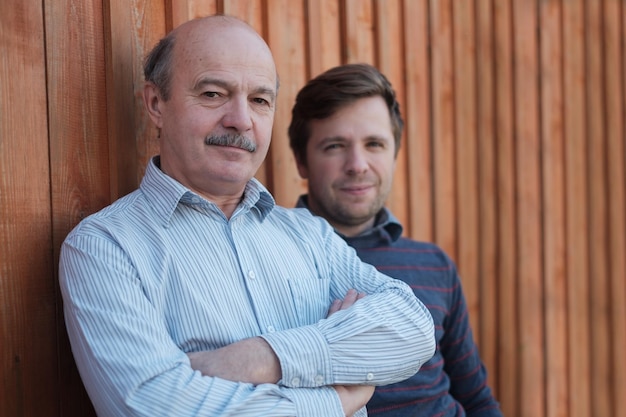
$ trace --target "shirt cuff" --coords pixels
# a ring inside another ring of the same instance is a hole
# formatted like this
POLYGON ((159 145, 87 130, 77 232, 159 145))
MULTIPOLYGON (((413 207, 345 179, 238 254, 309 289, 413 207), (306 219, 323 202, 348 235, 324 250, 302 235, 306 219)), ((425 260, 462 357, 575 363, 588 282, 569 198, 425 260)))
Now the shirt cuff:
POLYGON ((283 331, 262 335, 278 357, 281 366, 282 378, 278 383, 283 386, 294 388, 314 388, 334 384, 334 378, 331 357, 327 341, 319 330, 314 326, 304 326, 283 331))
MULTIPOLYGON (((337 393, 333 387, 322 387, 313 389, 284 389, 285 395, 292 401, 296 408, 296 415, 299 417, 317 417, 321 416, 336 417, 346 417, 337 393)), ((366 416, 367 414, 357 414, 355 416, 359 415, 366 416)))

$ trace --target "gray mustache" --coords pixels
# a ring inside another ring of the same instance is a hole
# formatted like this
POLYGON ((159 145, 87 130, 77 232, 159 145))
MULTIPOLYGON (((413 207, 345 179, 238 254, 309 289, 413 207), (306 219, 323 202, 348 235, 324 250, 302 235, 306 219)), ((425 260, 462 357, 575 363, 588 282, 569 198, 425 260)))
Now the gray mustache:
POLYGON ((212 135, 205 138, 205 144, 208 145, 229 146, 236 147, 246 150, 250 152, 255 152, 257 147, 255 143, 247 137, 243 135, 235 134, 225 134, 223 135, 212 135))

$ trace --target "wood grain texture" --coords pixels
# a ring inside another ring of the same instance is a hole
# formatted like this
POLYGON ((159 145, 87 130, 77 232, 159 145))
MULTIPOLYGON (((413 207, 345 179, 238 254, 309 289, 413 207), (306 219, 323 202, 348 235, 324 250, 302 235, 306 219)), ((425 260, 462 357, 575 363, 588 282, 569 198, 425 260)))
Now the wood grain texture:
MULTIPOLYGON (((398 101, 402 111, 406 104, 405 95, 404 60, 402 10, 401 0, 378 0, 374 2, 375 29, 376 60, 374 63, 380 71, 384 73, 391 83, 396 91, 398 101)), ((406 153, 406 135, 403 135, 402 142, 396 161, 396 172, 400 174, 394 176, 393 186, 387 201, 388 206, 402 223, 408 226, 409 211, 409 204, 407 190, 408 175, 406 173, 408 165, 414 161, 406 153)))
POLYGON ((312 78, 329 69, 341 63, 342 53, 341 47, 343 43, 341 37, 341 31, 342 25, 339 0, 306 1, 307 27, 307 72, 306 76, 307 80, 312 78))
POLYGON ((514 71, 515 117, 515 183, 518 209, 516 217, 518 242, 517 253, 519 261, 517 265, 518 274, 518 308, 520 379, 520 417, 541 417, 545 415, 544 365, 545 367, 543 316, 544 318, 542 261, 543 243, 541 237, 541 215, 542 205, 541 196, 539 98, 538 37, 537 39, 538 17, 534 2, 513 2, 513 41, 515 65, 514 71))
POLYGON ((45 39, 43 25, 44 17, 40 2, 11 0, 0 4, 0 224, 0 319, 1 346, 0 365, 2 372, 0 387, 0 416, 18 416, 59 415, 56 407, 59 394, 59 385, 48 382, 58 380, 55 305, 54 263, 51 248, 52 242, 50 188, 50 173, 47 130, 45 39))
POLYGON ((626 82, 626 65, 623 57, 626 53, 626 42, 623 36, 625 23, 623 18, 626 2, 618 0, 606 0, 603 9, 603 39, 605 67, 604 71, 605 97, 606 150, 607 154, 606 163, 607 185, 608 234, 607 238, 609 247, 608 258, 607 296, 604 312, 606 323, 605 347, 608 357, 608 364, 605 375, 604 387, 608 392, 603 398, 609 403, 598 409, 594 406, 594 412, 607 412, 613 415, 623 415, 626 411, 626 400, 624 395, 626 384, 626 359, 620 346, 626 346, 626 260, 626 104, 624 100, 624 89, 626 82))
POLYGON ((563 3, 563 56, 565 149, 566 207, 567 283, 568 351, 568 380, 567 384, 568 404, 562 407, 568 411, 570 416, 590 416, 589 379, 590 366, 589 343, 589 270, 588 231, 589 219, 588 191, 587 134, 589 125, 586 118, 586 104, 589 98, 585 89, 585 14, 583 0, 563 3))
POLYGON ((480 335, 476 338, 485 366, 489 371, 488 380, 497 395, 498 375, 493 370, 497 369, 498 335, 498 292, 499 282, 497 272, 498 259, 497 220, 497 158, 495 91, 495 67, 494 63, 495 51, 493 15, 493 6, 491 2, 479 1, 476 4, 476 50, 477 142, 479 224, 479 238, 478 249, 479 255, 478 286, 479 312, 475 319, 479 323, 480 335))
POLYGON ((519 282, 518 268, 516 216, 518 212, 515 202, 517 198, 515 179, 514 84, 513 34, 512 29, 513 15, 511 1, 495 1, 494 6, 494 15, 496 86, 497 183, 498 205, 498 265, 497 272, 499 280, 498 292, 499 306, 499 315, 498 366, 497 370, 499 383, 496 387, 504 416, 519 415, 520 405, 520 377, 518 311, 517 293, 519 282))
POLYGON ((545 415, 549 417, 568 417, 567 400, 568 363, 566 354, 568 345, 567 318, 567 290, 565 234, 565 180, 563 96, 563 90, 562 9, 558 2, 540 4, 539 13, 541 95, 540 99, 541 117, 541 156, 543 215, 543 283, 545 302, 545 354, 546 408, 545 415))
MULTIPOLYGON (((81 219, 111 203, 111 177, 107 121, 106 78, 104 27, 102 4, 96 2, 76 4, 70 1, 45 1, 46 50, 48 83, 47 88, 48 100, 49 130, 48 135, 51 165, 51 194, 53 217, 53 250, 57 261, 61 244, 66 235, 81 219)), ((58 294, 59 376, 60 397, 57 408, 62 416, 95 416, 74 364, 62 319, 62 301, 58 294)))
POLYGON ((291 108, 298 90, 304 85, 307 72, 305 66, 306 61, 304 51, 306 46, 305 27, 302 23, 305 14, 303 2, 286 0, 274 0, 268 3, 267 17, 268 42, 273 52, 281 82, 276 112, 272 141, 269 158, 271 162, 272 181, 269 185, 277 203, 289 207, 294 207, 298 195, 305 192, 305 186, 297 171, 294 158, 290 149, 287 131, 291 115, 291 108))
POLYGON ((442 0, 430 4, 431 49, 432 65, 431 77, 432 91, 432 129, 433 133, 432 142, 434 204, 435 208, 433 221, 434 225, 434 239, 453 259, 458 260, 456 233, 457 229, 456 196, 456 179, 455 168, 456 162, 454 112, 455 101, 453 63, 453 35, 452 0, 442 0))
MULTIPOLYGON (((412 0, 404 0, 403 5, 404 52, 405 104, 401 110, 405 121, 405 140, 403 144, 407 161, 406 176, 409 205, 409 217, 405 226, 406 233, 414 238, 429 241, 434 241, 433 222, 433 190, 432 173, 431 96, 430 76, 431 68, 427 2, 416 2, 412 0)), ((396 178, 403 174, 397 173, 396 178)))
POLYGON ((608 231, 608 206, 606 160, 607 139, 606 134, 605 69, 602 59, 603 29, 603 20, 601 3, 590 2, 586 4, 587 31, 587 64, 588 82, 587 98, 589 105, 587 112, 589 124, 589 133, 587 146, 589 169, 589 239, 590 267, 588 279, 594 280, 589 285, 589 310, 590 330, 589 334, 590 374, 590 406, 592 415, 611 415, 610 411, 611 405, 608 399, 609 382, 608 377, 610 359, 606 343, 608 328, 606 312, 608 292, 608 264, 609 260, 608 231))
POLYGON ((456 232, 457 250, 456 258, 458 266, 462 273, 462 282, 475 339, 480 340, 481 329, 478 323, 480 312, 479 252, 475 249, 479 247, 480 236, 479 229, 479 185, 477 119, 477 75, 475 1, 469 0, 461 2, 452 2, 453 24, 453 63, 454 117, 454 146, 456 157, 455 166, 456 210, 457 228, 456 232))
POLYGON ((134 0, 131 8, 126 1, 113 0, 106 3, 105 16, 104 20, 105 24, 106 61, 107 111, 111 181, 111 201, 131 192, 139 186, 149 159, 158 152, 157 130, 147 115, 143 102, 143 62, 145 57, 166 32, 165 10, 143 0, 134 0))

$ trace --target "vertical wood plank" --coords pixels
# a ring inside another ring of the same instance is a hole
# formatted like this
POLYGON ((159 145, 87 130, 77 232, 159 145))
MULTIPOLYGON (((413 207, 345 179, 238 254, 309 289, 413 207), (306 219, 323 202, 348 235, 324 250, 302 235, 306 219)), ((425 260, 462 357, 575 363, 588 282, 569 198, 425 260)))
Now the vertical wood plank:
POLYGON ((306 77, 305 58, 304 52, 306 47, 305 28, 302 22, 304 18, 304 5, 302 1, 284 0, 269 0, 267 4, 267 37, 269 45, 273 52, 281 82, 277 105, 270 156, 272 177, 271 176, 270 190, 279 204, 289 207, 295 206, 296 196, 306 191, 305 184, 299 176, 292 153, 289 147, 287 131, 291 116, 291 109, 298 90, 304 85, 306 77))
MULTIPOLYGON (((188 20, 197 18, 212 15, 219 12, 219 0, 186 0, 188 13, 188 20)), ((228 2, 233 2, 232 0, 228 2)))
POLYGON ((480 241, 478 245, 479 255, 479 286, 480 314, 478 318, 480 331, 480 336, 477 340, 483 361, 488 372, 488 381, 497 398, 498 394, 497 364, 498 324, 498 289, 499 283, 497 279, 497 214, 496 161, 495 110, 495 93, 494 36, 493 5, 491 1, 477 1, 476 6, 476 26, 477 38, 476 45, 477 75, 477 101, 478 181, 480 241))
POLYGON ((568 374, 567 351, 567 315, 565 249, 565 197, 563 109, 562 28, 562 15, 561 4, 557 2, 545 2, 540 4, 539 11, 540 25, 541 116, 542 178, 543 214, 544 263, 543 267, 545 298, 545 315, 546 407, 546 417, 565 417, 569 415, 567 407, 567 388, 568 374))
POLYGON ((544 361, 543 354, 543 322, 544 314, 543 301, 541 218, 540 142, 538 86, 538 63, 537 16, 536 3, 529 1, 515 1, 513 5, 514 20, 515 90, 515 137, 517 210, 518 246, 518 262, 519 336, 520 382, 521 386, 519 415, 523 417, 543 417, 545 413, 544 361))
POLYGON ((434 231, 435 241, 456 261, 458 260, 456 242, 457 215, 455 211, 456 201, 455 196, 456 186, 455 182, 454 111, 453 49, 452 42, 453 31, 452 22, 452 8, 450 0, 442 0, 430 2, 432 74, 432 110, 434 197, 434 231))
POLYGON ((339 0, 306 1, 307 23, 308 32, 307 35, 308 44, 307 55, 307 80, 312 78, 318 75, 324 71, 341 63, 341 46, 342 42, 340 33, 341 25, 339 0))
POLYGON ((423 1, 403 0, 403 12, 404 44, 413 46, 405 49, 405 63, 404 70, 406 79, 405 90, 405 107, 403 113, 405 121, 406 153, 410 162, 407 167, 409 203, 409 224, 405 226, 409 236, 419 240, 434 241, 432 215, 433 217, 433 199, 431 145, 431 113, 429 39, 428 20, 429 16, 427 2, 423 1))
POLYGON ((611 407, 606 408, 613 415, 623 415, 626 411, 626 401, 623 396, 626 391, 626 360, 623 353, 623 348, 626 344, 626 263, 626 154, 625 143, 626 139, 624 89, 626 81, 626 66, 623 59, 626 53, 623 28, 626 24, 622 18, 623 11, 626 7, 623 0, 605 0, 603 13, 604 17, 604 55, 606 62, 604 70, 606 110, 605 114, 607 149, 608 227, 609 260, 607 284, 609 294, 606 300, 610 306, 606 312, 608 325, 606 343, 610 357, 608 369, 608 387, 611 407))
POLYGON ((610 353, 607 348, 606 341, 609 329, 606 313, 608 298, 608 236, 607 231, 608 225, 606 161, 606 109, 604 83, 605 77, 602 52, 603 38, 602 28, 604 24, 600 2, 586 2, 587 31, 587 39, 587 114, 589 124, 587 149, 589 161, 589 197, 590 208, 589 233, 590 273, 587 279, 592 279, 589 285, 590 295, 589 317, 590 331, 590 353, 591 357, 589 394, 592 415, 611 415, 610 410, 609 358, 610 353))
POLYGON ((374 21, 372 5, 370 1, 356 0, 343 0, 344 20, 343 20, 345 40, 342 62, 347 63, 356 63, 361 62, 375 64, 374 37, 374 21))
POLYGON ((585 88, 585 43, 584 0, 575 0, 563 3, 564 100, 564 106, 566 177, 566 199, 567 273, 568 279, 566 292, 568 307, 568 367, 569 377, 567 382, 568 404, 563 406, 571 416, 588 416, 590 411, 589 400, 589 374, 590 370, 589 337, 589 309, 588 296, 589 292, 588 231, 587 175, 586 146, 587 120, 585 116, 587 98, 585 88))
POLYGON ((517 290, 518 275, 516 266, 517 262, 517 248, 515 176, 514 129, 513 114, 514 110, 513 75, 513 54, 512 11, 511 1, 494 1, 496 104, 497 167, 498 229, 498 262, 499 328, 498 393, 504 416, 518 416, 520 400, 519 393, 520 388, 518 339, 517 290))
MULTIPOLYGON (((199 17, 211 15, 221 11, 219 6, 225 1, 223 0, 164 0, 164 9, 166 28, 166 33, 171 31, 172 29, 189 20, 199 17)), ((161 8, 157 5, 157 9, 161 8)))
POLYGON ((470 321, 476 340, 480 340, 480 329, 478 325, 480 313, 479 304, 479 249, 478 176, 477 101, 476 83, 477 79, 476 67, 477 63, 476 54, 475 2, 471 0, 452 3, 453 16, 454 106, 454 143, 456 158, 456 204, 457 230, 456 234, 458 267, 463 280, 463 286, 470 317, 470 321))
MULTIPOLYGON (((222 0, 223 6, 215 11, 220 11, 225 14, 235 16, 245 21, 249 24, 260 34, 267 40, 267 31, 265 26, 263 5, 261 0, 232 0, 226 1, 222 0)), ((202 9, 204 13, 210 13, 206 8, 202 9)))
MULTIPOLYGON (((110 203, 111 197, 106 98, 105 52, 102 3, 98 2, 48 1, 44 2, 45 16, 47 72, 48 82, 50 159, 55 162, 51 168, 51 184, 53 219, 53 236, 55 259, 58 259, 59 248, 66 235, 80 220, 110 203)), ((59 353, 59 377, 61 390, 58 408, 63 416, 91 416, 95 414, 77 373, 65 331, 61 306, 59 301, 58 324, 60 328, 59 353)))
POLYGON ((57 402, 59 387, 53 382, 58 379, 56 331, 59 324, 55 319, 56 300, 52 248, 49 164, 47 136, 45 37, 42 2, 10 0, 0 4, 0 266, 0 302, 2 309, 0 316, 0 362, 2 377, 0 384, 0 416, 58 416, 57 402))
MULTIPOLYGON (((404 64, 402 36, 402 12, 400 0, 375 0, 374 7, 375 24, 376 30, 375 35, 376 65, 379 69, 389 80, 394 88, 404 117, 405 102, 405 84, 403 68, 404 64)), ((408 164, 406 150, 406 135, 403 135, 401 148, 396 161, 396 174, 394 178, 393 186, 387 202, 388 206, 403 225, 408 225, 408 216, 407 177, 406 173, 408 164)))
POLYGON ((138 188, 148 162, 152 156, 158 154, 157 130, 145 111, 142 97, 144 81, 143 74, 143 59, 165 33, 166 27, 164 16, 164 8, 160 8, 144 0, 133 0, 131 8, 127 1, 111 0, 105 3, 104 17, 106 58, 107 116, 108 125, 111 185, 111 197, 112 201, 138 188))

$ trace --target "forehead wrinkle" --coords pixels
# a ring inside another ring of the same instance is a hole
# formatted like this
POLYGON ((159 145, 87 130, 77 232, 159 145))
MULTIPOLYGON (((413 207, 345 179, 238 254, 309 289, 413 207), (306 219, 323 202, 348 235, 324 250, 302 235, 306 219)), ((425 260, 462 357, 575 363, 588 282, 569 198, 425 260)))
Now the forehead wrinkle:
POLYGON ((235 84, 222 79, 210 77, 202 77, 196 81, 196 82, 193 86, 194 90, 200 90, 204 87, 208 85, 214 85, 228 89, 231 89, 235 84))

